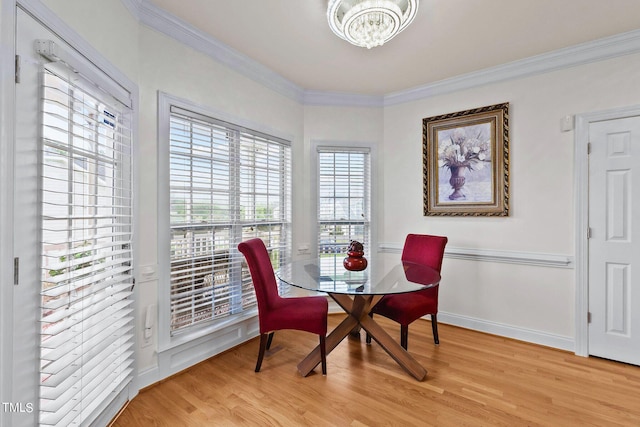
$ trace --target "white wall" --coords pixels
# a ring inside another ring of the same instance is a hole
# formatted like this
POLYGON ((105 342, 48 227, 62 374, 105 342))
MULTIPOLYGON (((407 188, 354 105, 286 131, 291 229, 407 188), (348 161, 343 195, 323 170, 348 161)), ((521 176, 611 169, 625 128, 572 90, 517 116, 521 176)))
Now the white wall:
POLYGON ((133 81, 137 81, 138 70, 138 35, 139 25, 136 18, 132 16, 121 1, 79 0, 42 0, 43 4, 64 20, 67 25, 77 32, 92 46, 133 81))
MULTIPOLYGON (((401 244, 407 232, 448 235, 450 247, 573 256, 575 240, 573 132, 561 132, 560 123, 563 116, 636 104, 640 98, 640 55, 627 56, 520 79, 480 87, 384 108, 384 222, 380 241, 401 244), (422 118, 503 102, 510 102, 510 166, 511 188, 510 216, 505 218, 445 217, 426 217, 422 215, 422 118)), ((574 270, 453 259, 447 258, 444 263, 440 302, 441 317, 460 324, 479 326, 487 330, 516 327, 572 342, 574 333, 574 270)))

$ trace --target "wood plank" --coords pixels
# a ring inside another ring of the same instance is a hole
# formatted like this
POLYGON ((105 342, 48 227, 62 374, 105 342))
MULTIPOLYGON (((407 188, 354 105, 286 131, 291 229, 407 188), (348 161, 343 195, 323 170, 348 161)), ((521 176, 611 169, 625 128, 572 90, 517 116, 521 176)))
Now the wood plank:
MULTIPOLYGON (((258 339, 252 340, 146 389, 133 399, 112 426, 119 427, 230 425, 311 425, 356 426, 372 425, 471 426, 639 426, 640 419, 640 367, 594 358, 577 357, 571 353, 446 325, 439 324, 440 346, 433 345, 430 322, 420 319, 409 327, 409 353, 430 372, 423 382, 415 381, 375 342, 368 346, 363 341, 350 336, 331 352, 327 360, 327 376, 318 375, 300 376, 295 367, 317 343, 317 336, 299 331, 281 331, 275 334, 272 350, 267 353, 260 373, 253 372, 258 351, 258 339)), ((379 316, 375 320, 399 342, 399 326, 379 316)), ((344 315, 329 315, 330 328, 336 327, 343 319, 344 315)))

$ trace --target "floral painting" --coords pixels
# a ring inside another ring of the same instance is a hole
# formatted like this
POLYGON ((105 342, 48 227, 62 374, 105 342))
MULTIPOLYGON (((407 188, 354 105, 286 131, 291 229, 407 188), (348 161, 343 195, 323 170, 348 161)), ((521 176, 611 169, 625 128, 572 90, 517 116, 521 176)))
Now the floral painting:
POLYGON ((423 119, 424 195, 424 215, 479 216, 508 216, 509 185, 508 139, 508 103, 485 107, 423 119))
POLYGON ((450 176, 459 179, 451 185, 451 178, 445 173, 439 173, 439 188, 438 200, 486 202, 490 201, 491 195, 490 164, 491 166, 491 127, 489 123, 481 124, 438 131, 438 167, 450 171, 450 176), (451 186, 451 191, 447 187, 448 182, 451 186))

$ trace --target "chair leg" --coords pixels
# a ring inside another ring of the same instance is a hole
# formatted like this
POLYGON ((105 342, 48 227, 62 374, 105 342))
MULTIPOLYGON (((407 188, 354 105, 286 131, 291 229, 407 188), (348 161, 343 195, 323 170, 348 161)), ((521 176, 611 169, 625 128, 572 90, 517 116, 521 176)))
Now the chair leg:
POLYGON ((274 334, 274 332, 270 332, 272 333, 269 333, 268 340, 266 345, 266 349, 268 350, 270 349, 274 334))
POLYGON ((326 376, 327 372, 326 361, 326 352, 325 337, 324 335, 320 335, 320 346, 321 358, 322 374, 326 376))
POLYGON ((408 344, 408 325, 401 325, 401 346, 406 350, 407 350, 408 344))
POLYGON ((255 372, 259 372, 261 367, 262 362, 269 339, 268 336, 270 335, 265 333, 260 335, 260 344, 258 358, 257 363, 255 368, 255 372))
MULTIPOLYGON (((368 332, 366 334, 366 344, 369 344, 370 346, 372 338, 368 332)), ((373 314, 372 312, 368 312, 369 316, 373 319, 373 314)))
POLYGON ((433 335, 435 344, 439 345, 438 329, 437 324, 437 315, 435 314, 431 314, 431 319, 433 335))

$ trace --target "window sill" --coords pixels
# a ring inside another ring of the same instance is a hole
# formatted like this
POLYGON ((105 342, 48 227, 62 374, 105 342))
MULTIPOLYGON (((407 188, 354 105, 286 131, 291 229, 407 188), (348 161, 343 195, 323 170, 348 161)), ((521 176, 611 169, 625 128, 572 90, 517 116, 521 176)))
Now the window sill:
POLYGON ((166 342, 160 344, 158 350, 159 354, 176 348, 177 347, 190 343, 212 334, 246 321, 247 320, 257 317, 258 313, 257 308, 254 309, 240 315, 233 315, 226 319, 223 319, 198 327, 189 328, 189 330, 176 333, 174 336, 170 336, 166 342))

